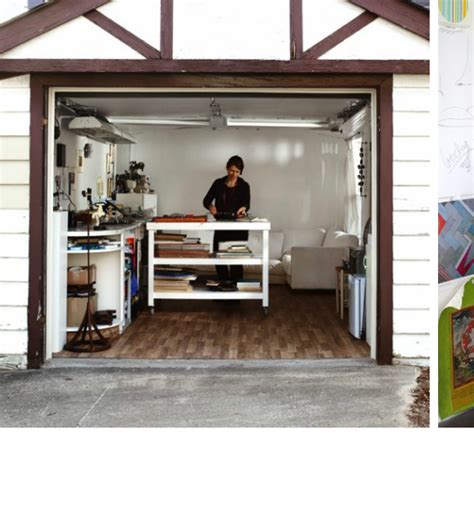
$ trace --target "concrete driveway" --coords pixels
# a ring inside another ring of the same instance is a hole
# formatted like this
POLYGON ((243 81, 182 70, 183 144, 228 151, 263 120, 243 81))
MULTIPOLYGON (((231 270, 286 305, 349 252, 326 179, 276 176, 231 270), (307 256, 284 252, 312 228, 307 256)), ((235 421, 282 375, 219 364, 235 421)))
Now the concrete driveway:
POLYGON ((87 359, 83 360, 56 360, 40 371, 0 372, 0 427, 389 427, 408 426, 407 413, 419 368, 414 366, 378 366, 370 360, 232 361, 164 361, 142 362, 87 359))

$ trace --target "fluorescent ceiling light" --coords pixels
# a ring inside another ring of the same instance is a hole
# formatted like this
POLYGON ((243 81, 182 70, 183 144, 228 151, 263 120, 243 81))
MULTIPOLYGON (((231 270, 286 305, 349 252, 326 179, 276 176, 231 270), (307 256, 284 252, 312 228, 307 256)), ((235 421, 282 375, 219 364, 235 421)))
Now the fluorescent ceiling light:
POLYGON ((329 124, 326 119, 324 120, 317 120, 313 119, 309 120, 300 119, 302 120, 280 119, 257 119, 235 118, 227 118, 227 126, 244 127, 275 127, 298 128, 310 128, 317 129, 328 128, 329 124))
POLYGON ((142 125, 152 125, 175 126, 209 126, 210 124, 209 120, 201 119, 178 119, 172 118, 168 119, 164 118, 156 118, 150 117, 146 118, 134 117, 115 117, 111 116, 107 117, 108 121, 115 124, 142 125))

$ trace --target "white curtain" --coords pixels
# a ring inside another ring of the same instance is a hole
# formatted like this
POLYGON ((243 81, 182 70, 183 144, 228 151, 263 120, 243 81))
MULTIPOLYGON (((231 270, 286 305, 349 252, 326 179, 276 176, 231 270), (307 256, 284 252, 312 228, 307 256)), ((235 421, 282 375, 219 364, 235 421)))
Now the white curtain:
POLYGON ((345 198, 344 203, 345 207, 344 214, 344 228, 346 232, 357 235, 360 240, 361 234, 361 199, 359 189, 357 176, 358 172, 359 154, 359 150, 361 139, 359 136, 347 141, 346 142, 347 148, 345 174, 345 198))

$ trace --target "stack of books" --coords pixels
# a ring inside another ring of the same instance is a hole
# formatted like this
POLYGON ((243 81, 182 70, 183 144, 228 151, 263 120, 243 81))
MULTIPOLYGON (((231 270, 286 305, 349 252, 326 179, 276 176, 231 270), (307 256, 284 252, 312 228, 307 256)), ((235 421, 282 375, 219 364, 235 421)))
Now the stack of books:
POLYGON ((180 258, 178 257, 191 258, 206 258, 210 256, 210 245, 207 243, 201 243, 200 239, 188 237, 184 234, 167 234, 159 233, 155 235, 155 257, 180 258))
POLYGON ((216 254, 216 258, 231 258, 248 257, 252 257, 253 255, 252 251, 249 248, 247 242, 237 241, 219 242, 219 249, 216 254))
POLYGON ((163 267, 155 268, 154 275, 154 289, 156 292, 179 291, 192 291, 193 289, 191 282, 197 280, 197 275, 195 270, 169 266, 163 267))
POLYGON ((242 280, 238 282, 237 283, 237 291, 256 292, 260 292, 261 290, 261 282, 258 280, 242 280))

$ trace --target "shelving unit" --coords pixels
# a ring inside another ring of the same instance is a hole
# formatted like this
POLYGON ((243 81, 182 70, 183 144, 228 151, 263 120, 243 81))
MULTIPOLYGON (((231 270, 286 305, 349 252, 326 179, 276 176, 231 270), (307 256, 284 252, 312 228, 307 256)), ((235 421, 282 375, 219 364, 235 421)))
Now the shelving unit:
MULTIPOLYGON (((121 334, 131 322, 131 272, 126 269, 125 262, 127 248, 126 243, 128 236, 143 238, 143 232, 139 232, 144 223, 140 221, 132 224, 108 227, 107 230, 90 230, 90 238, 107 237, 114 241, 115 245, 99 249, 90 249, 91 263, 95 264, 97 269, 96 282, 96 291, 99 296, 99 308, 116 309, 117 317, 111 325, 98 325, 99 329, 106 329, 118 326, 121 334)), ((86 265, 87 249, 68 249, 68 266, 75 265, 86 265)), ((67 231, 67 239, 86 237, 86 231, 81 229, 67 231)), ((77 331, 77 327, 70 326, 65 330, 69 332, 77 331)))
POLYGON ((147 222, 148 238, 148 253, 150 269, 148 271, 148 305, 151 312, 154 312, 154 299, 178 299, 187 300, 192 299, 215 300, 219 299, 232 300, 240 299, 253 300, 262 300, 262 305, 265 316, 268 312, 269 304, 269 232, 272 224, 267 220, 252 221, 242 220, 237 221, 181 222, 147 222), (160 231, 215 231, 218 230, 237 230, 262 231, 262 256, 255 257, 227 258, 179 258, 155 257, 155 232, 160 231), (258 292, 237 291, 233 292, 219 292, 197 287, 190 291, 154 291, 154 265, 176 265, 180 266, 201 265, 262 265, 262 290, 258 292))

